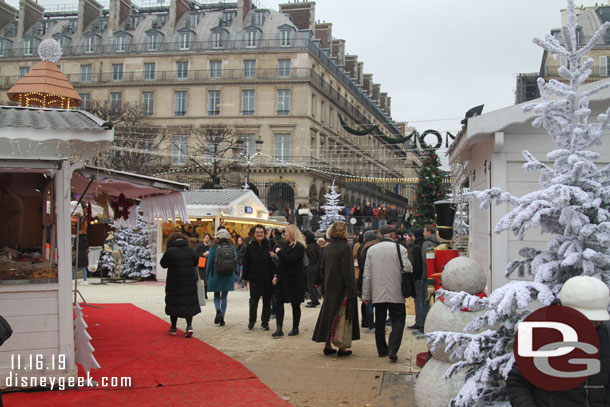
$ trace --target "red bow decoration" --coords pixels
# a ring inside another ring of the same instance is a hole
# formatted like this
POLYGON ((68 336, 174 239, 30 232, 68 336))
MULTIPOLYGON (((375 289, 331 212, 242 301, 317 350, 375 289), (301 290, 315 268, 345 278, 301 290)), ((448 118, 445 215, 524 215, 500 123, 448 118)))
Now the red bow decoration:
POLYGON ((125 197, 123 193, 121 193, 116 201, 111 202, 111 205, 114 212, 114 220, 117 220, 121 218, 128 220, 129 218, 129 209, 135 204, 125 197))

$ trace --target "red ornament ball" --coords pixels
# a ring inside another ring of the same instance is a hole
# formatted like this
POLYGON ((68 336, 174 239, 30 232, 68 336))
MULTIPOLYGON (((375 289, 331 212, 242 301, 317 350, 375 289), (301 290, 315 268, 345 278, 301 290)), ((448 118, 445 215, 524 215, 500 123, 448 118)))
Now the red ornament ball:
POLYGON ((424 198, 424 195, 421 195, 422 198, 424 198))

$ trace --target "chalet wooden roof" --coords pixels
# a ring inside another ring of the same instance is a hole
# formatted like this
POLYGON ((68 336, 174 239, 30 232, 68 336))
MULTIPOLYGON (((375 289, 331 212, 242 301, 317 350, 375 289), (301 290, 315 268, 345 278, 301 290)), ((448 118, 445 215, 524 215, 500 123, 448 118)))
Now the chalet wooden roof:
POLYGON ((36 106, 67 109, 80 106, 81 102, 81 98, 63 74, 58 68, 55 63, 48 61, 41 61, 36 65, 10 89, 7 93, 10 100, 17 103, 21 106, 36 106))

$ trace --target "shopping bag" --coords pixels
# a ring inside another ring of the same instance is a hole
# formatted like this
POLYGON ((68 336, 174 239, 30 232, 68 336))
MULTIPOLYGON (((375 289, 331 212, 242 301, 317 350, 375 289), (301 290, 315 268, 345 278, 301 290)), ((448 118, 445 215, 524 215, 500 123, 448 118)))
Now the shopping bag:
POLYGON ((199 258, 198 265, 199 268, 206 268, 207 258, 207 257, 200 256, 199 258))
POLYGON ((338 315, 333 320, 331 335, 331 343, 338 347, 343 347, 347 348, 351 347, 352 337, 352 329, 353 309, 352 302, 347 299, 344 299, 338 315))
POLYGON ((195 269, 195 273, 197 276, 197 294, 200 306, 205 306, 206 302, 205 296, 205 292, 204 281, 200 279, 199 273, 196 267, 195 269))

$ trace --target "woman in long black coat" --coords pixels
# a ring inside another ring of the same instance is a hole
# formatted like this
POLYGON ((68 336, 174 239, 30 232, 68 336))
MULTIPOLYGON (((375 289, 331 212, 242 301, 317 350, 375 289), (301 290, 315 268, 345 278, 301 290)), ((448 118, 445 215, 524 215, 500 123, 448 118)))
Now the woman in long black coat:
POLYGON ((193 316, 201 312, 197 292, 197 274, 198 255, 189 245, 188 239, 182 233, 174 233, 167 240, 167 248, 160 261, 161 267, 168 269, 165 291, 166 293, 165 299, 166 305, 165 310, 166 314, 170 316, 171 324, 171 329, 167 332, 175 336, 177 329, 177 322, 178 318, 185 318, 187 325, 184 336, 189 339, 193 334, 192 321, 193 316))
POLYGON ((299 334, 299 326, 301 314, 300 304, 304 302, 305 280, 303 260, 305 253, 305 238, 295 225, 287 225, 285 232, 287 243, 284 249, 277 247, 275 253, 280 261, 277 270, 277 276, 274 277, 273 284, 276 285, 276 317, 277 329, 272 335, 273 338, 278 338, 284 335, 282 330, 284 315, 284 303, 290 303, 292 307, 293 317, 293 327, 287 336, 294 336, 299 334))
MULTIPOLYGON (((327 232, 332 241, 324 247, 323 263, 325 292, 324 299, 312 338, 316 342, 325 342, 324 355, 332 355, 338 352, 332 346, 330 341, 333 319, 339 314, 344 298, 352 302, 352 310, 357 311, 357 286, 355 277, 352 250, 347 241, 347 228, 344 222, 335 222, 327 232)), ((353 312, 352 331, 352 340, 360 339, 360 335, 358 319, 358 312, 353 312)), ((339 349, 338 356, 347 356, 353 353, 344 347, 339 349)))

